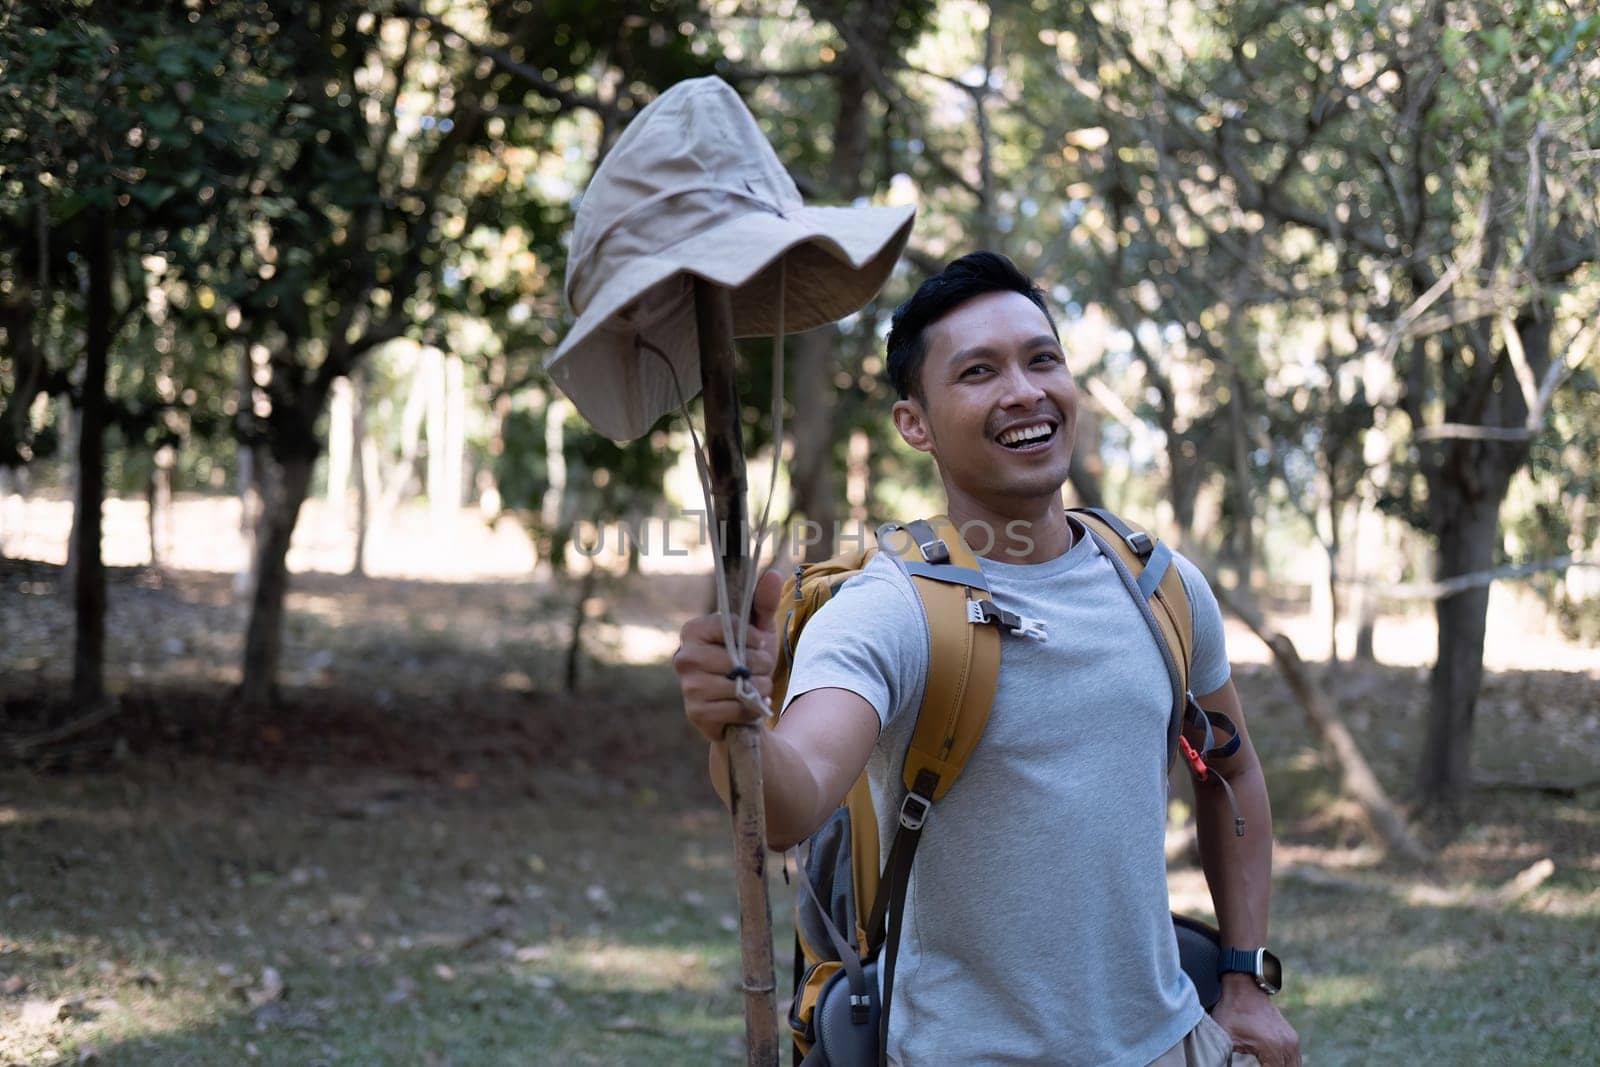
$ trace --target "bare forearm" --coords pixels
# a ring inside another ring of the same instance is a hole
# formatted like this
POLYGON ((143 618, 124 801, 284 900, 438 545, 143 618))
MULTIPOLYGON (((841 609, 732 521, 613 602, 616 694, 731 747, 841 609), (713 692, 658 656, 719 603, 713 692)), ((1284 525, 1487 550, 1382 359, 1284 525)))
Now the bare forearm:
MULTIPOLYGON (((802 840, 814 830, 817 822, 818 786, 809 767, 789 740, 769 730, 763 729, 759 732, 763 792, 769 848, 780 852, 802 840)), ((711 781, 724 805, 728 805, 730 793, 727 743, 719 741, 710 744, 708 762, 711 781)))
POLYGON ((1197 829, 1202 865, 1212 897, 1225 946, 1245 948, 1266 945, 1271 885, 1272 840, 1271 812, 1265 781, 1258 763, 1253 763, 1229 779, 1245 826, 1244 837, 1236 836, 1233 813, 1220 784, 1212 782, 1195 784, 1197 829))

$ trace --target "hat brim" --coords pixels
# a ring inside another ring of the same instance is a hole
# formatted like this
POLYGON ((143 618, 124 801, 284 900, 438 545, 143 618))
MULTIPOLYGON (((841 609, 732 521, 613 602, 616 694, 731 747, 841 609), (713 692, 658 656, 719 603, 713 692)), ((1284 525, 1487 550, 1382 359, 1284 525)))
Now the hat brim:
POLYGON ((752 211, 652 256, 633 261, 605 281, 556 350, 544 362, 548 374, 598 432, 618 441, 643 435, 667 411, 700 392, 699 353, 693 303, 693 276, 730 289, 736 337, 776 334, 781 273, 784 332, 800 332, 840 319, 860 309, 881 289, 909 238, 914 211, 910 207, 799 207, 783 215, 752 211), (671 365, 635 344, 640 335, 665 356, 671 365))

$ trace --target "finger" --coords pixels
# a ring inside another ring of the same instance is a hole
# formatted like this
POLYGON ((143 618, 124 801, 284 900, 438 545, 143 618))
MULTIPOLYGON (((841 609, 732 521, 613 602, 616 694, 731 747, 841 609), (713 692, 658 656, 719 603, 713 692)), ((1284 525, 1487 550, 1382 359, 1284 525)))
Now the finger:
POLYGON ((732 670, 732 657, 725 647, 697 641, 682 643, 673 658, 674 669, 681 676, 700 673, 719 675, 725 675, 732 670))
POLYGON ((771 569, 762 574, 757 584, 752 604, 752 621, 757 628, 770 633, 775 631, 777 613, 784 580, 781 572, 771 569))
POLYGON ((752 647, 747 651, 746 660, 746 666, 753 678, 770 680, 771 675, 776 665, 776 657, 770 649, 752 647))
POLYGON ((689 619, 680 629, 680 641, 684 643, 696 642, 722 645, 725 641, 724 631, 720 614, 708 614, 689 619))
POLYGON ((689 722, 710 741, 721 740, 728 725, 755 723, 763 717, 758 710, 748 708, 736 699, 699 704, 688 713, 689 722))

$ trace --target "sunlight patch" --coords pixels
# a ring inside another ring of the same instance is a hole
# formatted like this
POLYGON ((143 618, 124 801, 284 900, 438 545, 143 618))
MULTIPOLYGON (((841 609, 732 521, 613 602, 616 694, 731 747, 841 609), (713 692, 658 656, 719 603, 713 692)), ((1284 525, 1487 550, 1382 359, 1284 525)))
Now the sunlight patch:
POLYGON ((703 954, 684 947, 653 947, 613 943, 579 942, 555 946, 547 968, 571 975, 582 973, 608 987, 622 987, 638 990, 677 990, 691 988, 709 991, 723 985, 703 954))
POLYGON ((1328 1008, 1351 1007, 1377 999, 1381 994, 1380 984, 1366 976, 1318 974, 1315 983, 1307 983, 1303 988, 1303 1000, 1309 1005, 1328 1008))
POLYGON ((680 642, 677 631, 670 628, 629 623, 619 624, 602 623, 594 626, 598 643, 604 647, 604 658, 615 663, 630 665, 646 665, 666 662, 676 651, 680 642))

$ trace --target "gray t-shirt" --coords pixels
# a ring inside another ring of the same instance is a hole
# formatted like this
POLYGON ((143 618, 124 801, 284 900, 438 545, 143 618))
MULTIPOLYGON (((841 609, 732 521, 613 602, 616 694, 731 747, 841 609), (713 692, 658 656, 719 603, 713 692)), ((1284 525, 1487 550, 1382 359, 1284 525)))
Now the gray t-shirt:
MULTIPOLYGON (((1055 560, 1029 565, 979 561, 998 606, 1048 624, 1046 640, 1004 634, 996 700, 984 734, 960 778, 928 818, 911 875, 893 993, 890 1057, 894 1064, 1073 1064, 1142 1067, 1181 1040, 1203 1015, 1193 987, 1180 968, 1170 921, 1163 848, 1167 799, 1166 741, 1172 691, 1159 647, 1109 559, 1081 531, 1074 546, 1055 560)), ((867 766, 886 856, 904 791, 900 771, 922 697, 928 658, 927 631, 915 590, 891 557, 880 553, 809 621, 797 650, 788 699, 817 688, 844 688, 870 702, 884 725, 867 766)), ((1195 644, 1190 687, 1198 694, 1213 691, 1229 678, 1220 611, 1208 584, 1189 560, 1177 561, 1193 606, 1195 644)))

